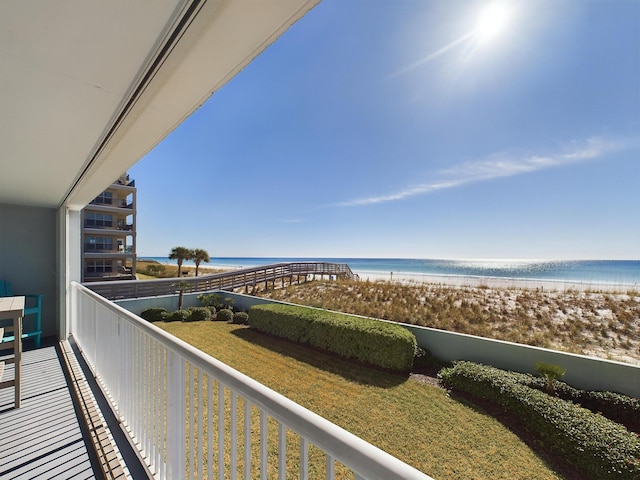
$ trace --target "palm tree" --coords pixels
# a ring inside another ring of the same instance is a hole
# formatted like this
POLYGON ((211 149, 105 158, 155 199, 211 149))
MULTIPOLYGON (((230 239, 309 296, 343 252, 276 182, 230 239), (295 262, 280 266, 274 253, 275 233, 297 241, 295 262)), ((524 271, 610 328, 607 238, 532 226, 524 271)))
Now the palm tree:
POLYGON ((198 271, 200 263, 204 261, 208 263, 211 260, 207 251, 202 249, 192 249, 191 252, 191 259, 194 260, 196 267, 195 272, 195 276, 198 277, 198 271))
POLYGON ((185 289, 189 287, 190 283, 184 280, 180 280, 182 281, 177 282, 171 285, 178 289, 179 296, 178 299, 178 310, 182 310, 183 301, 183 297, 185 289))
POLYGON ((190 249, 183 247, 174 247, 169 255, 169 259, 177 260, 178 268, 178 272, 177 276, 180 277, 181 275, 181 270, 183 261, 191 259, 192 253, 190 249))

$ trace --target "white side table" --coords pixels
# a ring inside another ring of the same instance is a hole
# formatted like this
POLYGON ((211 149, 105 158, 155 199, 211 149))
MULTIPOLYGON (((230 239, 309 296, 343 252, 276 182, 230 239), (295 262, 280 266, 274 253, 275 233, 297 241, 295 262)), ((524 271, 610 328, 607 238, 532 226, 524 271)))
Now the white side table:
POLYGON ((10 358, 6 359, 1 363, 13 363, 15 367, 15 373, 14 380, 6 381, 2 382, 2 375, 0 372, 0 388, 7 388, 13 386, 15 390, 15 408, 20 408, 21 398, 21 368, 22 346, 22 319, 24 312, 25 296, 19 296, 17 297, 0 297, 0 319, 12 319, 12 325, 4 327, 7 333, 12 333, 14 338, 12 342, 7 342, 2 344, 4 348, 9 348, 13 347, 14 355, 10 358))

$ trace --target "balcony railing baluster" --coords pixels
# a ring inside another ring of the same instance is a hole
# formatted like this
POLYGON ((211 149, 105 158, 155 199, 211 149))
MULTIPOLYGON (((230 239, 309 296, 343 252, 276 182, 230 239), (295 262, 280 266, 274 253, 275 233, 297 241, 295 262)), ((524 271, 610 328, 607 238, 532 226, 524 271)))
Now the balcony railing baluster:
POLYGON ((204 379, 202 370, 198 368, 198 385, 197 389, 198 405, 198 440, 196 443, 198 447, 197 451, 198 453, 198 463, 197 461, 198 468, 197 473, 198 471, 197 479, 203 479, 203 447, 204 443, 203 434, 203 418, 204 414, 203 403, 203 385, 204 379))
POLYGON ((207 461, 208 471, 207 480, 213 480, 214 473, 213 448, 213 434, 214 424, 213 420, 214 412, 214 399, 213 380, 211 376, 207 375, 207 431, 208 435, 207 440, 207 461))
POLYGON ((232 389, 230 392, 230 442, 231 446, 230 465, 230 480, 236 480, 237 476, 237 405, 237 395, 232 389))
POLYGON ((244 406, 244 479, 247 480, 251 479, 251 403, 245 399, 244 406))
POLYGON ((301 468, 300 477, 301 480, 308 480, 308 444, 307 440, 302 436, 300 439, 300 470, 301 468))
POLYGON ((187 423, 189 434, 189 439, 188 448, 190 453, 189 458, 189 465, 188 463, 189 474, 186 478, 195 478, 196 460, 196 454, 197 454, 194 441, 195 438, 194 433, 195 418, 194 417, 194 405, 195 401, 194 388, 194 368, 192 364, 189 364, 187 385, 188 391, 188 399, 189 408, 188 412, 187 423))
POLYGON ((286 480, 286 426, 282 422, 278 422, 278 480, 286 480))
POLYGON ((218 425, 218 459, 217 463, 218 475, 218 480, 224 480, 224 452, 225 442, 224 421, 225 387, 218 379, 218 393, 217 397, 218 407, 218 415, 217 419, 218 425))
POLYGON ((335 475, 335 461, 333 457, 329 455, 326 455, 326 479, 329 480, 333 480, 335 475))

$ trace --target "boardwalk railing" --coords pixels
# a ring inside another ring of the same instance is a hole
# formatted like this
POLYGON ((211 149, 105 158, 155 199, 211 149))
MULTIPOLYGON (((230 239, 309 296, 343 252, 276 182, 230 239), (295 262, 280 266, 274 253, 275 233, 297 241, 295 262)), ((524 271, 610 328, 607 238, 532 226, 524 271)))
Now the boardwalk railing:
POLYGON ((204 353, 74 282, 71 286, 71 328, 73 336, 105 391, 117 415, 156 478, 165 479, 243 478, 247 479, 288 478, 345 478, 387 480, 413 479, 430 480, 426 475, 204 353))
POLYGON ((184 293, 214 290, 231 290, 236 288, 256 286, 263 283, 297 279, 310 275, 331 276, 338 278, 358 279, 347 264, 342 264, 327 262, 291 262, 239 269, 232 271, 195 277, 165 278, 167 279, 90 282, 84 285, 104 297, 112 300, 176 294, 177 290, 176 282, 184 282, 184 293))

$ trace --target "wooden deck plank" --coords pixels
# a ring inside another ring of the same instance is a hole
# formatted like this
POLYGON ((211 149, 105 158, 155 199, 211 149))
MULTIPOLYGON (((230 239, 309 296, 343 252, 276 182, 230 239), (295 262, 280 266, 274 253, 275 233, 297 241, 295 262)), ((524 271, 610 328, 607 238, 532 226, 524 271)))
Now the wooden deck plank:
MULTIPOLYGON (((83 434, 81 430, 64 374, 55 346, 24 352, 22 360, 22 408, 12 410, 13 400, 13 391, 0 389, 0 478, 10 478, 20 480, 35 478, 54 478, 87 479, 96 478, 83 434)), ((13 378, 13 365, 7 365, 4 374, 7 379, 13 378)))

